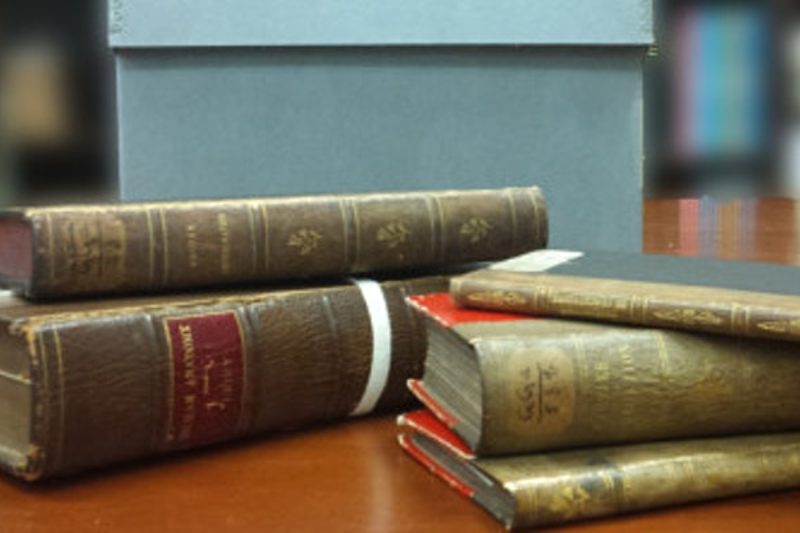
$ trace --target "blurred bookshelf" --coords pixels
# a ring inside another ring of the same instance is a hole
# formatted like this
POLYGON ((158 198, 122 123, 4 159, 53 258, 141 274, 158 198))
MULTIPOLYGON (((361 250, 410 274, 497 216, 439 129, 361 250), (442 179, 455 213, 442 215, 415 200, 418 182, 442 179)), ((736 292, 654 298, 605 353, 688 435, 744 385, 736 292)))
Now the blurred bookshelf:
POLYGON ((649 132, 645 192, 647 197, 699 197, 706 195, 717 197, 785 196, 800 193, 800 3, 784 0, 682 0, 674 1, 660 0, 657 4, 659 46, 650 66, 648 93, 649 132))
POLYGON ((113 169, 114 139, 111 63, 105 36, 105 0, 84 0, 80 2, 60 2, 56 0, 27 0, 23 2, 0 0, 0 205, 47 203, 51 201, 83 201, 110 196, 114 190, 113 169))
MULTIPOLYGON (((800 2, 793 0, 653 0, 658 20, 658 44, 647 66, 647 157, 643 190, 647 198, 740 198, 772 196, 800 197, 800 2)), ((106 0, 67 3, 56 0, 28 0, 24 2, 0 1, 0 203, 44 203, 53 198, 85 200, 115 195, 116 184, 112 59, 105 40, 106 0)))

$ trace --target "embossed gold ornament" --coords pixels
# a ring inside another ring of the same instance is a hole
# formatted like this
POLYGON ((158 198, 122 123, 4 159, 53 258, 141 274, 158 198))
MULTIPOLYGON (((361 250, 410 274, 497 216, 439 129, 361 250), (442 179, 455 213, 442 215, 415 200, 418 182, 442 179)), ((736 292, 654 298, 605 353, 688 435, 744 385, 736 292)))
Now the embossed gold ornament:
POLYGON ((467 238, 471 244, 476 244, 485 239, 488 235, 492 228, 492 225, 484 219, 479 217, 472 217, 460 227, 460 233, 463 237, 467 238))
POLYGON ((655 317, 665 321, 677 323, 688 326, 699 324, 709 326, 719 326, 723 324, 724 320, 710 311, 686 309, 681 310, 659 311, 653 313, 655 317))
POLYGON ((563 488, 560 492, 555 494, 549 506, 552 511, 568 519, 585 515, 591 499, 589 492, 579 485, 570 485, 563 488))
POLYGON ((288 245, 299 250, 300 255, 307 255, 317 248, 322 238, 321 234, 314 230, 305 228, 291 234, 288 241, 288 245))
POLYGON ((767 321, 756 324, 756 328, 765 331, 783 334, 797 334, 800 330, 800 320, 780 320, 778 321, 767 321))
POLYGON ((498 291, 487 291, 485 292, 478 292, 470 294, 467 297, 469 301, 477 303, 486 303, 496 305, 503 305, 518 306, 527 303, 524 297, 512 292, 498 291))
POLYGON ((407 242, 410 235, 410 232, 405 225, 399 222, 393 222, 380 228, 377 233, 377 240, 382 243, 383 243, 389 248, 396 248, 407 242))

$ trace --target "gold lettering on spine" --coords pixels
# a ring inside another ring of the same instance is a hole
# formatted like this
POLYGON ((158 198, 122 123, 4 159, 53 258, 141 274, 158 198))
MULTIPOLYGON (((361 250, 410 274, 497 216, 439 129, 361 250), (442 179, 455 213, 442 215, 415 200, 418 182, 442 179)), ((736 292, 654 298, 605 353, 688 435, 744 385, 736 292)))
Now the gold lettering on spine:
POLYGON ((162 286, 167 286, 169 279, 169 252, 168 233, 165 210, 163 209, 159 209, 159 215, 161 228, 163 263, 162 286))
MULTIPOLYGON (((178 377, 190 388, 194 390, 197 386, 197 374, 194 342, 192 334, 192 327, 188 324, 181 324, 178 328, 179 333, 183 350, 182 353, 183 364, 185 369, 183 375, 178 377)), ((188 440, 191 436, 191 430, 195 420, 197 406, 196 397, 193 393, 185 394, 181 400, 184 405, 183 417, 179 421, 179 427, 177 439, 183 441, 188 440)))
POLYGON ((149 269, 148 285, 153 288, 155 284, 155 238, 151 210, 147 208, 144 210, 148 232, 148 247, 149 269))
POLYGON ((193 270, 198 268, 200 266, 198 246, 198 233, 196 223, 191 223, 186 226, 186 245, 188 257, 189 268, 193 270))

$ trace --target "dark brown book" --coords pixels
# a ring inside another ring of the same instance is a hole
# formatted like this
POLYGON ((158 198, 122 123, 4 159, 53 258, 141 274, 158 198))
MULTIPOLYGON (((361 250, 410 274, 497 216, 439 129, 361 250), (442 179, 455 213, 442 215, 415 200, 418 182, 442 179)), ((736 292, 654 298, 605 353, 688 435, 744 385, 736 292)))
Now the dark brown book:
POLYGON ((5 211, 0 217, 0 277, 5 285, 31 298, 223 285, 246 282, 384 271, 397 271, 504 258, 545 246, 548 236, 546 205, 538 187, 485 190, 374 194, 351 196, 329 196, 35 208, 5 211))
POLYGON ((406 295, 446 288, 446 277, 435 277, 404 281, 371 282, 297 289, 219 293, 71 303, 31 304, 5 293, 0 300, 0 345, 0 468, 30 481, 179 449, 189 448, 252 434, 301 427, 308 424, 401 407, 411 399, 405 380, 421 374, 426 345, 423 321, 404 303, 406 295))
POLYGON ((571 522, 731 497, 800 488, 800 434, 795 433, 653 443, 493 458, 475 457, 459 439, 427 412, 420 411, 401 416, 398 422, 404 430, 399 434, 399 443, 407 453, 463 496, 477 503, 509 529, 552 526, 571 522))
POLYGON ((451 283, 451 294, 460 305, 491 310, 525 313, 542 316, 556 316, 705 332, 731 336, 800 341, 800 268, 766 263, 729 261, 695 258, 601 252, 582 252, 546 250, 527 254, 454 278, 451 283))
POLYGON ((479 455, 501 455, 579 447, 800 429, 800 361, 795 343, 747 339, 562 320, 532 318, 525 315, 470 310, 456 307, 447 293, 411 296, 410 301, 425 315, 428 325, 428 352, 422 382, 411 381, 412 391, 479 455))

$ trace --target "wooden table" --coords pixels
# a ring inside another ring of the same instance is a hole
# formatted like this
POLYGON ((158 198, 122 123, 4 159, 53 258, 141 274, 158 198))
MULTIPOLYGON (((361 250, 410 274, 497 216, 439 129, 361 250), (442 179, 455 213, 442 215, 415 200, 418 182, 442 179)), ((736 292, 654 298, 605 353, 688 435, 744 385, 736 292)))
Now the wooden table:
MULTIPOLYGON (((277 436, 158 459, 38 487, 27 487, 4 478, 0 479, 0 533, 107 531, 129 532, 240 531, 387 531, 502 531, 501 527, 481 510, 452 491, 404 455, 396 445, 393 417, 376 417, 288 435, 277 436)), ((707 504, 571 526, 562 531, 607 532, 673 531, 688 532, 800 531, 800 492, 707 504)), ((794 259, 795 204, 779 200, 764 202, 758 249, 762 258, 787 262, 794 259)), ((680 253, 680 218, 671 202, 649 202, 646 207, 646 250, 653 252, 680 253)))

